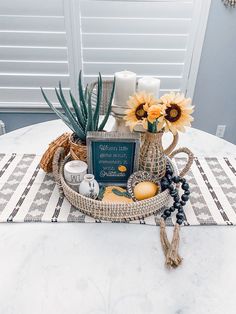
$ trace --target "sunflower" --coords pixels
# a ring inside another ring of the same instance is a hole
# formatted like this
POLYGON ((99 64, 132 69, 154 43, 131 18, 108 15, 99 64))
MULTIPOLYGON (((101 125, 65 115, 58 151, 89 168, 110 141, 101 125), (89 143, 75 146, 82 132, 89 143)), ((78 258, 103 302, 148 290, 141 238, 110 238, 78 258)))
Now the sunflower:
POLYGON ((171 92, 170 94, 165 94, 160 98, 163 104, 164 108, 164 115, 159 118, 158 131, 164 128, 165 132, 171 131, 174 135, 179 131, 185 132, 185 126, 191 126, 191 122, 193 121, 193 117, 191 115, 194 107, 190 106, 191 100, 190 98, 185 98, 183 94, 171 92))
POLYGON ((146 130, 147 128, 147 120, 148 114, 147 112, 149 107, 158 104, 158 100, 151 94, 150 94, 143 92, 139 92, 130 97, 127 103, 128 104, 130 108, 125 111, 126 117, 125 115, 124 120, 126 120, 126 125, 129 126, 131 131, 132 131, 137 124, 141 124, 146 130))

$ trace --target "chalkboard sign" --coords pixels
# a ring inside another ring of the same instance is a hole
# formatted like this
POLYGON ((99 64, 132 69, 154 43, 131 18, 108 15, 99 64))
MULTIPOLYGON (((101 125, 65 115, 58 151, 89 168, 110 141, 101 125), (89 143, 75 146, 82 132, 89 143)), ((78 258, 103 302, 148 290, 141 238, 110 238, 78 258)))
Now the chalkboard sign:
POLYGON ((93 173, 96 179, 100 184, 109 185, 126 185, 129 176, 134 172, 138 170, 138 160, 140 144, 140 134, 109 132, 88 132, 87 138, 88 160, 88 172, 93 173))

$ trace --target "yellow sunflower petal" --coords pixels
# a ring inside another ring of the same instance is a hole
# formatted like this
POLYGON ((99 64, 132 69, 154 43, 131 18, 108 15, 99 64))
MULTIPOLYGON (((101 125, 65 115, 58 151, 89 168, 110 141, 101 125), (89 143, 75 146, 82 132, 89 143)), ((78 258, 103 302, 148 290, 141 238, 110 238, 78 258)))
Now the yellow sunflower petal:
POLYGON ((149 108, 153 105, 158 103, 157 99, 151 93, 139 92, 132 95, 134 96, 129 97, 129 99, 127 103, 129 107, 130 108, 125 111, 125 115, 124 120, 126 121, 126 125, 130 127, 132 131, 136 124, 142 124, 146 129, 147 127, 147 112, 149 108))
POLYGON ((162 125, 163 126, 166 132, 171 131, 175 135, 177 131, 181 131, 184 132, 185 130, 185 126, 191 126, 191 122, 193 121, 193 117, 190 115, 194 112, 194 107, 190 105, 191 103, 191 99, 189 98, 185 98, 183 94, 171 92, 171 93, 163 95, 160 99, 163 102, 162 107, 163 113, 163 117, 159 119, 159 129, 162 125), (169 109, 173 107, 174 111, 178 113, 177 115, 173 115, 173 111, 169 109))

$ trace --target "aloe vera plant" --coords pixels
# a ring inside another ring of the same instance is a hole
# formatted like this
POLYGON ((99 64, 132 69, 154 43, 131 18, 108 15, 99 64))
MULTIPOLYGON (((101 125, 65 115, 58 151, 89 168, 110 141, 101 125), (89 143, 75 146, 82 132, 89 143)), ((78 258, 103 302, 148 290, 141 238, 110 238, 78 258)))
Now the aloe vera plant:
POLYGON ((103 84, 100 72, 99 75, 97 85, 96 101, 96 105, 92 107, 92 99, 93 89, 89 89, 87 85, 84 89, 82 82, 82 73, 80 70, 78 82, 79 101, 76 101, 75 97, 72 95, 71 91, 69 92, 71 105, 66 100, 62 90, 61 82, 59 82, 59 89, 55 88, 56 95, 59 102, 62 108, 62 110, 57 109, 50 101, 47 97, 45 93, 41 87, 42 94, 45 100, 48 105, 57 115, 77 136, 82 142, 86 142, 86 135, 88 131, 102 131, 104 128, 109 117, 111 111, 111 107, 114 94, 115 86, 115 78, 113 84, 111 94, 107 108, 108 108, 106 113, 101 123, 99 125, 99 111, 102 100, 102 92, 103 84))

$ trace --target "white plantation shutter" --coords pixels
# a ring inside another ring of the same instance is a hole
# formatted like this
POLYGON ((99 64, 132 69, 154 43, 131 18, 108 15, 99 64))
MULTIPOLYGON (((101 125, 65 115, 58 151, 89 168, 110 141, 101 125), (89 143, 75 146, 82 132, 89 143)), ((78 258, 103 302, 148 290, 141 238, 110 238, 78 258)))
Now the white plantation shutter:
POLYGON ((161 91, 164 92, 171 90, 187 92, 187 83, 193 49, 194 40, 196 36, 196 30, 199 25, 201 9, 201 1, 198 0, 194 1, 167 0, 164 1, 81 1, 81 22, 83 61, 83 68, 87 81, 94 80, 99 70, 105 78, 111 77, 114 72, 126 69, 136 72, 139 77, 146 75, 151 75, 161 79, 161 91))
POLYGON ((70 86, 70 80, 68 52, 68 47, 63 0, 55 0, 39 1, 23 0, 19 1, 13 0, 8 0, 0 2, 0 108, 42 108, 46 107, 45 102, 42 97, 39 87, 44 87, 50 99, 54 102, 56 102, 54 87, 58 85, 59 79, 67 90, 70 86))
POLYGON ((54 88, 60 79, 65 90, 72 89, 75 93, 78 71, 82 68, 86 82, 91 82, 96 79, 98 72, 102 73, 104 78, 108 79, 112 77, 114 72, 126 69, 136 72, 138 76, 151 75, 161 78, 161 93, 171 90, 186 92, 188 89, 195 49, 200 51, 197 55, 193 77, 196 76, 205 29, 207 19, 210 0, 117 1, 83 0, 49 0, 42 2, 29 0, 8 0, 0 3, 0 108, 19 109, 30 108, 34 110, 47 107, 38 88, 43 86, 51 100, 56 103, 54 88), (201 34, 200 42, 197 29, 201 34), (202 16, 206 17, 202 23, 202 16))

